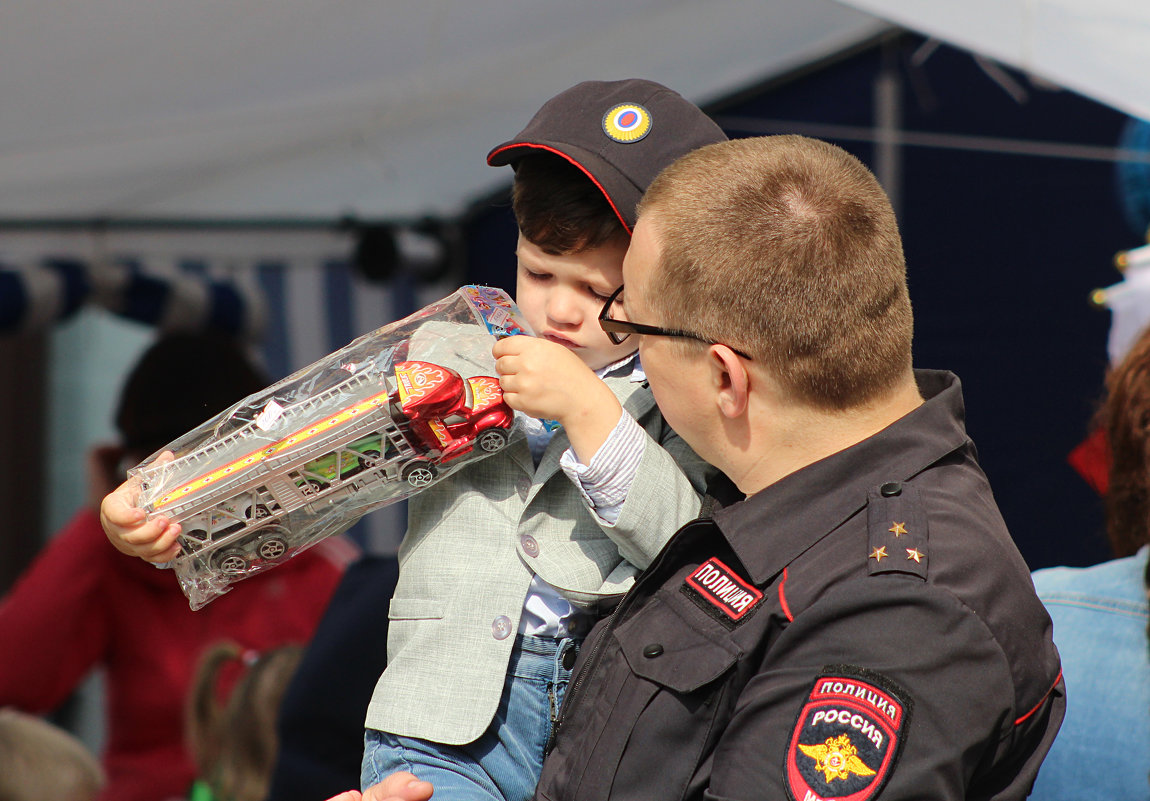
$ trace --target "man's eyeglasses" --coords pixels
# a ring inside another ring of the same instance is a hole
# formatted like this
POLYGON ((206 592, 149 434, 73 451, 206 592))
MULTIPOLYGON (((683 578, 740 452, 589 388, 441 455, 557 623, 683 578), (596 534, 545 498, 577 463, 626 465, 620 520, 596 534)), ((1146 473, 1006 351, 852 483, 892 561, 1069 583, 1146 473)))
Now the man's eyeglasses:
MULTIPOLYGON (((618 297, 622 293, 624 286, 619 286, 606 301, 599 315, 599 324, 613 344, 620 344, 633 334, 686 338, 693 339, 710 345, 723 344, 690 332, 613 319, 611 315, 611 310, 618 297)), ((734 353, 745 359, 752 360, 751 356, 740 350, 727 345, 734 353)))

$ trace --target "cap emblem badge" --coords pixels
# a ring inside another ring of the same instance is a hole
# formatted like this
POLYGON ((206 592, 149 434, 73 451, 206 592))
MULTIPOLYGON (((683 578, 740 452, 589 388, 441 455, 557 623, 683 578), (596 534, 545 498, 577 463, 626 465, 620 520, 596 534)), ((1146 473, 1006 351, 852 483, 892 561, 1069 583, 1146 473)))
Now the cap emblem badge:
POLYGON ((602 125, 605 134, 614 141, 622 143, 632 143, 642 140, 650 131, 652 127, 652 119, 650 114, 643 106, 632 103, 618 104, 610 109, 603 118, 602 125))

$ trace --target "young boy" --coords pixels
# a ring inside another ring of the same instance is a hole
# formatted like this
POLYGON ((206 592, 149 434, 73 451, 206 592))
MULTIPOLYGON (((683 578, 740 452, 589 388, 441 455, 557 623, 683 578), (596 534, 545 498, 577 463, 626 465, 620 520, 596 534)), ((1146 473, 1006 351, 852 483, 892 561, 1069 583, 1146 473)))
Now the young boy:
MULTIPOLYGON (((409 501, 409 529, 400 550, 400 577, 390 608, 388 664, 369 705, 362 781, 365 788, 397 770, 413 770, 446 798, 529 799, 580 642, 599 612, 622 594, 680 524, 696 516, 707 468, 664 422, 645 383, 634 339, 615 345, 597 323, 603 306, 622 284, 622 267, 638 202, 649 181, 678 156, 726 137, 701 111, 671 90, 648 81, 584 82, 548 101, 518 136, 488 154, 489 164, 515 166, 514 207, 519 227, 517 301, 539 338, 513 337, 496 344, 494 352, 507 403, 533 417, 559 421, 554 434, 540 425, 505 451, 455 473, 409 501)), ((167 558, 162 520, 148 536, 132 529, 122 510, 105 503, 109 535, 116 546, 155 560, 167 558)))

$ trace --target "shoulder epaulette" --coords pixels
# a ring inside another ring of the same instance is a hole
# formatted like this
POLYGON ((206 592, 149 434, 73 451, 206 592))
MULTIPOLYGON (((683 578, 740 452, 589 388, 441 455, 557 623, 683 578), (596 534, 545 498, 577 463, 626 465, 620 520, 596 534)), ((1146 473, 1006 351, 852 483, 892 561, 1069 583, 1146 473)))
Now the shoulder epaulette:
POLYGON ((926 580, 928 565, 928 523, 918 490, 910 484, 892 481, 884 483, 868 492, 867 518, 868 528, 867 562, 870 576, 895 572, 915 575, 926 580))

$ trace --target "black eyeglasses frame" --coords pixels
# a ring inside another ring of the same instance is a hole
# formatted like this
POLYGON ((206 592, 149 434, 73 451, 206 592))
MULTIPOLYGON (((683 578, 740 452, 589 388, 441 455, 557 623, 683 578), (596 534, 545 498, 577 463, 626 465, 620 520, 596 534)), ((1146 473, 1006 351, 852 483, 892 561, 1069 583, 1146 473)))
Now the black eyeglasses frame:
POLYGON ((678 329, 672 329, 627 321, 616 320, 610 317, 611 308, 625 287, 620 285, 604 303, 598 318, 600 326, 607 334, 612 343, 620 344, 632 334, 692 339, 710 345, 723 345, 742 358, 749 361, 754 360, 750 355, 725 343, 721 343, 694 333, 678 329))

